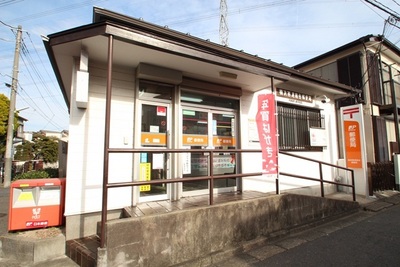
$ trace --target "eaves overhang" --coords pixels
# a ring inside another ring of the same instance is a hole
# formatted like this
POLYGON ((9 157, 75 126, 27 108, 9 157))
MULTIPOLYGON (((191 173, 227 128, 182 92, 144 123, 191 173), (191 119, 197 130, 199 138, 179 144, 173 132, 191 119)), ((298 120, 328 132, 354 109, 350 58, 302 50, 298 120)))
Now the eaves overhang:
POLYGON ((292 67, 295 69, 301 69, 304 67, 331 57, 345 51, 350 50, 357 47, 365 47, 371 45, 377 44, 378 45, 382 44, 389 49, 386 53, 390 52, 389 51, 398 57, 400 57, 400 49, 395 45, 381 35, 374 35, 370 34, 357 39, 349 43, 343 45, 337 48, 320 55, 311 59, 305 61, 292 67))
POLYGON ((295 79, 300 79, 304 81, 310 82, 316 85, 321 85, 333 92, 345 93, 346 94, 351 92, 352 88, 348 86, 315 77, 284 65, 253 55, 234 49, 204 40, 193 36, 169 29, 168 27, 162 27, 111 11, 102 8, 94 7, 93 18, 93 22, 108 21, 114 21, 126 26, 131 29, 168 39, 173 42, 177 42, 183 45, 188 45, 192 48, 198 49, 211 54, 245 64, 254 66, 274 72, 274 76, 282 79, 282 81, 287 81, 295 79), (280 76, 279 74, 282 74, 286 76, 280 76))
POLYGON ((103 22, 114 23, 125 26, 130 30, 166 40, 206 52, 217 56, 227 58, 235 61, 260 67, 285 75, 290 75, 291 71, 291 68, 281 64, 253 55, 221 45, 193 36, 188 33, 186 34, 164 27, 150 23, 111 11, 102 8, 94 7, 94 12, 93 23, 103 22))
POLYGON ((56 78, 62 92, 64 100, 67 105, 69 110, 70 97, 63 82, 62 75, 58 64, 56 58, 53 47, 62 44, 69 43, 96 36, 100 35, 104 35, 106 31, 106 25, 102 24, 90 24, 67 30, 46 36, 42 36, 42 40, 47 53, 49 58, 50 63, 55 73, 56 78))
MULTIPOLYGON (((105 44, 106 37, 112 35, 118 41, 120 46, 126 47, 130 44, 139 49, 153 50, 168 55, 185 59, 185 62, 199 62, 202 66, 206 64, 219 66, 239 73, 252 75, 266 81, 272 77, 276 78, 276 84, 291 86, 299 85, 308 86, 314 90, 324 90, 336 95, 351 94, 353 88, 333 82, 318 78, 278 63, 253 55, 189 35, 149 23, 110 11, 95 7, 93 23, 49 35, 43 38, 44 44, 65 100, 69 108, 70 98, 70 84, 63 82, 63 75, 60 68, 64 68, 66 74, 65 66, 61 66, 62 61, 58 58, 60 51, 65 52, 61 48, 70 48, 79 44, 84 45, 84 43, 91 44, 99 40, 105 44)), ((71 52, 70 57, 80 56, 71 52)), ((260 87, 254 90, 264 89, 260 87)))

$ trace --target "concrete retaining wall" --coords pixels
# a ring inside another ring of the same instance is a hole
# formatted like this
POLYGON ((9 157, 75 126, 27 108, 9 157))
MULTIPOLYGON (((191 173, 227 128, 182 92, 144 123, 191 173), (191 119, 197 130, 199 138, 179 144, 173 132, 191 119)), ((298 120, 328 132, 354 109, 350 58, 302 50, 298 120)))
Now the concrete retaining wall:
MULTIPOLYGON (((60 234, 56 236, 42 239, 23 237, 22 238, 16 234, 14 235, 10 234, 5 236, 0 237, 0 257, 4 258, 17 260, 22 263, 23 262, 27 262, 32 264, 64 256, 65 258, 65 239, 64 235, 60 234)), ((24 264, 20 265, 24 267, 24 264)))
POLYGON ((191 261, 238 246, 240 243, 254 239, 260 236, 270 237, 284 230, 286 231, 319 221, 346 214, 359 208, 359 203, 345 201, 291 194, 287 194, 234 202, 163 214, 134 218, 129 218, 110 221, 106 223, 106 248, 99 250, 98 266, 157 266, 168 266, 191 261))

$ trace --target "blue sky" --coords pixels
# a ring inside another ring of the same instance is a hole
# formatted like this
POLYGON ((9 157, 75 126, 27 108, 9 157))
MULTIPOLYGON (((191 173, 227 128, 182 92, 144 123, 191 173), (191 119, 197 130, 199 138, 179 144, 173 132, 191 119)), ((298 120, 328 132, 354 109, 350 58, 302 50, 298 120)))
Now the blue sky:
MULTIPOLYGON (((67 0, 0 0, 0 65, 0 92, 10 97, 10 89, 3 84, 11 82, 15 43, 15 33, 9 26, 16 27, 21 24, 23 31, 24 50, 20 58, 19 81, 16 109, 22 109, 20 115, 28 120, 25 124, 26 131, 52 130, 59 131, 68 129, 69 118, 66 105, 56 81, 40 36, 50 34, 85 24, 91 23, 93 6, 101 7, 149 22, 163 26, 204 39, 208 39, 219 44, 219 0, 67 0)), ((389 15, 364 1, 356 0, 226 0, 228 9, 229 46, 288 66, 292 66, 364 36, 368 34, 382 34, 398 47, 400 43, 400 29, 393 26, 384 27, 384 23, 389 15)), ((378 1, 394 11, 400 14, 400 0, 380 0, 378 1)))

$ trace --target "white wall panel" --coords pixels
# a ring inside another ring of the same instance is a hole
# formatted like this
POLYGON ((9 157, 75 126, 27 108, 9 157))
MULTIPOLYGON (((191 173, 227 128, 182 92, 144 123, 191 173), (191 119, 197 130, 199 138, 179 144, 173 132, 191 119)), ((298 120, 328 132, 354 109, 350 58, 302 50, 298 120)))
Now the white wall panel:
MULTIPOLYGON (((103 163, 105 123, 106 69, 89 65, 90 81, 88 106, 86 110, 78 109, 75 102, 71 102, 70 123, 70 134, 67 171, 66 206, 65 214, 68 215, 92 212, 101 210, 101 201, 103 174, 103 163)), ((111 113, 110 142, 110 147, 121 148, 132 148, 134 115, 134 69, 120 69, 114 68, 113 73, 111 113)), ((132 180, 132 154, 111 154, 109 162, 109 182, 123 182, 132 180)), ((109 189, 108 208, 120 208, 131 204, 131 188, 109 189)))

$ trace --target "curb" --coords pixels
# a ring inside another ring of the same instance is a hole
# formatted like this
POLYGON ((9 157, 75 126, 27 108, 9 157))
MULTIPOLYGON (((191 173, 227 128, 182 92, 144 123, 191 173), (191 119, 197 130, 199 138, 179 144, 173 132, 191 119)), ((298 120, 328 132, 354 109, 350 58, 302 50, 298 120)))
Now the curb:
POLYGON ((365 204, 363 208, 366 212, 367 211, 377 212, 394 205, 400 204, 400 192, 394 191, 389 193, 389 195, 386 190, 384 193, 378 193, 377 196, 377 200, 372 203, 366 205, 365 204))
POLYGON ((22 238, 17 235, 8 235, 0 237, 1 243, 1 256, 5 258, 12 259, 29 262, 36 263, 60 257, 65 255, 65 236, 61 234, 57 235, 57 236, 40 239, 30 238, 26 237, 22 238))

